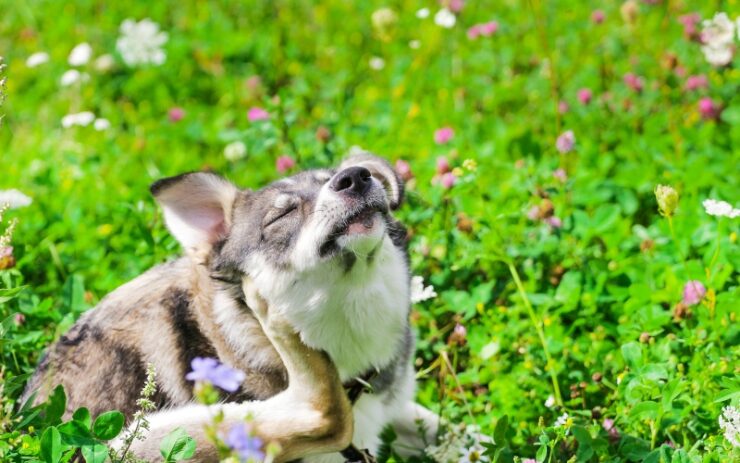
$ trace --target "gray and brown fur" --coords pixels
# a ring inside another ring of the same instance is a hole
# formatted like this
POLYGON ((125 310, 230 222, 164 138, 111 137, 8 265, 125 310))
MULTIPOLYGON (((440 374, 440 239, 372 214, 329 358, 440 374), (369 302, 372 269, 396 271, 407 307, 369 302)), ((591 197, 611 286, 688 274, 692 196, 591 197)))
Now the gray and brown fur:
MULTIPOLYGON (((272 269, 290 268, 289 254, 303 225, 314 212, 319 190, 345 170, 358 166, 367 167, 387 190, 387 195, 376 188, 360 198, 348 198, 343 216, 336 219, 337 234, 366 209, 381 215, 388 238, 406 256, 406 230, 389 214, 401 201, 404 186, 388 163, 365 153, 348 160, 338 168, 302 172, 256 191, 240 190, 215 174, 199 173, 186 174, 156 182, 151 190, 159 202, 196 223, 206 223, 207 238, 188 245, 188 237, 180 240, 186 248, 186 256, 155 267, 109 294, 93 309, 84 314, 66 334, 50 347, 24 391, 25 398, 36 392, 36 403, 44 400, 59 383, 67 393, 67 417, 77 408, 85 405, 94 416, 106 410, 118 409, 131 419, 150 363, 157 372, 156 406, 163 410, 176 410, 193 402, 193 383, 184 379, 194 357, 212 357, 247 374, 238 392, 222 396, 226 403, 244 404, 296 395, 290 392, 299 386, 327 392, 323 395, 297 394, 315 405, 325 419, 294 423, 293 432, 277 423, 256 423, 257 428, 276 429, 273 437, 287 446, 282 459, 342 449, 353 426, 346 427, 346 398, 337 391, 337 373, 327 356, 302 345, 285 327, 267 333, 265 326, 267 316, 254 313, 260 296, 246 297, 244 284, 252 270, 246 264, 254 256, 269 260, 272 269), (218 300, 228 302, 229 320, 240 327, 238 340, 219 321, 214 309, 218 300), (315 436, 301 444, 289 444, 292 438, 306 432, 315 436), (223 210, 223 224, 209 215, 213 209, 223 210), (294 203, 275 208, 281 194, 294 203), (314 359, 301 366, 301 358, 314 359)), ((372 381, 375 394, 389 392, 386 400, 392 400, 395 381, 407 374, 414 343, 406 318, 393 359, 380 366, 372 381)), ((319 249, 322 259, 335 259, 348 276, 356 266, 371 265, 376 250, 360 257, 337 247, 333 231, 319 249)), ((414 423, 410 421, 401 424, 398 431, 413 434, 414 423)), ((414 410, 414 415, 431 421, 425 410, 414 410)), ((291 408, 281 401, 276 407, 291 408)), ((210 457, 204 453, 201 459, 206 462, 210 457)))

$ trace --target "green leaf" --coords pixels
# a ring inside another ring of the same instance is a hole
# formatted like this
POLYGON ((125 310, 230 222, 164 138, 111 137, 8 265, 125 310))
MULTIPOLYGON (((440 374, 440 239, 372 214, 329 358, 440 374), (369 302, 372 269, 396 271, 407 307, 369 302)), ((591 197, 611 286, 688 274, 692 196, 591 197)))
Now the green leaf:
POLYGON ((660 406, 657 402, 651 401, 643 401, 635 405, 630 412, 630 419, 648 419, 655 420, 658 418, 660 411, 660 406))
POLYGON ((548 453, 548 447, 545 445, 541 445, 538 450, 536 454, 536 460, 538 463, 542 463, 546 461, 548 453))
POLYGON ((681 382, 681 378, 676 378, 676 379, 669 381, 665 386, 662 391, 662 399, 661 403, 663 412, 665 413, 671 410, 673 401, 681 394, 684 388, 685 384, 681 382))
POLYGON ((638 342, 632 341, 621 346, 621 352, 627 366, 634 370, 638 368, 643 364, 642 357, 642 347, 638 342))
POLYGON ((109 411, 98 416, 93 425, 93 432, 95 436, 102 440, 110 440, 116 437, 120 432, 123 427, 125 419, 123 414, 118 411, 109 411))
POLYGON ((56 427, 50 426, 43 433, 40 440, 40 455, 45 463, 58 463, 61 457, 63 449, 62 447, 61 436, 56 427))
POLYGON ((91 432, 84 424, 79 421, 72 420, 63 424, 58 427, 62 437, 62 441, 66 444, 78 447, 87 446, 91 446, 99 442, 94 437, 91 432))
POLYGON ((556 291, 555 300, 561 304, 563 312, 567 312, 576 308, 579 302, 581 293, 581 287, 582 273, 575 271, 568 271, 563 277, 556 291))
POLYGON ((104 463, 108 457, 109 453, 108 447, 101 443, 97 443, 92 445, 82 447, 81 452, 84 458, 87 463, 104 463))
POLYGON ((631 461, 641 461, 649 453, 649 444, 645 441, 629 436, 624 436, 620 442, 619 453, 631 461))
POLYGON ((57 385, 47 400, 46 411, 46 420, 48 424, 53 425, 57 424, 61 422, 61 418, 64 414, 66 409, 66 395, 62 386, 57 385))
POLYGON ((160 452, 166 462, 174 462, 189 459, 194 455, 196 446, 194 439, 190 437, 182 427, 178 427, 168 434, 162 441, 160 445, 160 452))
POLYGON ((90 429, 92 421, 90 413, 88 409, 84 407, 81 407, 74 412, 73 416, 73 420, 77 421, 83 424, 86 428, 90 429))
POLYGON ((502 446, 505 444, 508 425, 508 417, 509 416, 505 415, 500 418, 495 427, 494 432, 494 441, 497 446, 502 446))

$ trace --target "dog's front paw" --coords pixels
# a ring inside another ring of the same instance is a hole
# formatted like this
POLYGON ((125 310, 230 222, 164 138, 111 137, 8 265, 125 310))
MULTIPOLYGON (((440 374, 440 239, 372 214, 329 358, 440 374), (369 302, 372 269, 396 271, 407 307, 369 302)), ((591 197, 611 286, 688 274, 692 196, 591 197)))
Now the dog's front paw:
POLYGON ((243 282, 243 290, 245 297, 245 301, 251 309, 267 334, 275 336, 282 336, 295 335, 296 331, 286 318, 281 314, 273 310, 271 311, 268 303, 261 295, 252 281, 248 279, 243 282))

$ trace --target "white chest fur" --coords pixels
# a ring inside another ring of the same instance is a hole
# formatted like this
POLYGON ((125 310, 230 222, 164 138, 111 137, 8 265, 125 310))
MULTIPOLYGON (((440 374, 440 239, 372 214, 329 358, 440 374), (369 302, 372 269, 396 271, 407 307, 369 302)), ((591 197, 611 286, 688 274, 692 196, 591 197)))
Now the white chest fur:
POLYGON ((402 343, 408 314, 408 278, 406 264, 400 251, 386 237, 369 264, 365 257, 358 257, 350 271, 334 263, 297 275, 281 275, 265 270, 253 272, 252 277, 270 304, 271 309, 279 310, 297 329, 306 345, 326 351, 334 361, 344 381, 375 367, 383 367, 392 361, 397 354, 402 343))

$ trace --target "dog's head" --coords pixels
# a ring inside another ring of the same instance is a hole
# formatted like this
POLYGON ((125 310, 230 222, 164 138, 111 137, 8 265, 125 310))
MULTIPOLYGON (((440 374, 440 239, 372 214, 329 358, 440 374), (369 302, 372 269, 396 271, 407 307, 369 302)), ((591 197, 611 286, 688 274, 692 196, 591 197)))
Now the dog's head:
POLYGON ((403 183, 388 162, 368 153, 355 153, 334 169, 309 170, 277 181, 259 190, 241 190, 225 179, 213 173, 197 172, 164 179, 152 184, 151 191, 163 209, 167 226, 189 254, 209 263, 214 271, 237 269, 246 275, 267 267, 270 271, 297 275, 315 270, 323 272, 336 267, 348 272, 358 259, 371 260, 381 246, 403 247, 405 231, 390 215, 390 211, 397 208, 403 199, 403 183))

